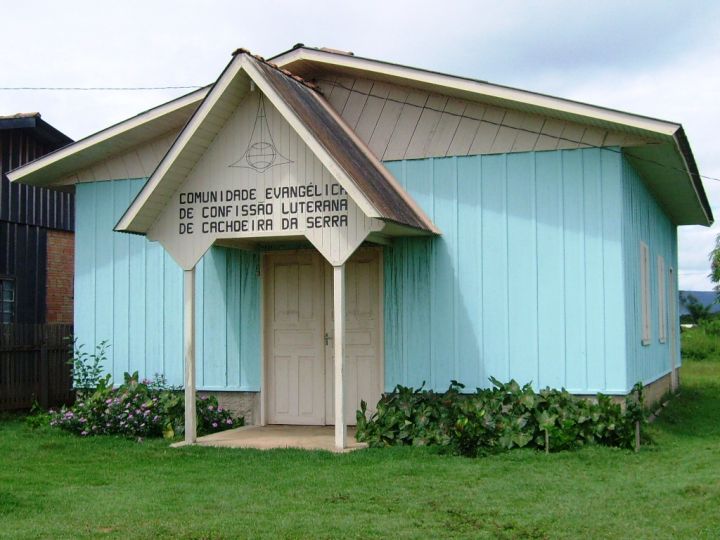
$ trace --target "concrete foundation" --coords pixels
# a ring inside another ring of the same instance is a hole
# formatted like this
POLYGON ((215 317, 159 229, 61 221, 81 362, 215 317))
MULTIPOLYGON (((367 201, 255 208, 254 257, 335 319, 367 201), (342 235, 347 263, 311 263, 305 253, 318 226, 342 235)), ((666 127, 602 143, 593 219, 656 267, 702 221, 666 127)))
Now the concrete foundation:
MULTIPOLYGON (((644 394, 644 403, 646 408, 652 411, 659 405, 661 398, 670 392, 671 388, 671 374, 669 373, 664 376, 648 384, 643 386, 644 394)), ((625 395, 612 395, 611 397, 613 402, 624 406, 626 397, 625 395)), ((578 395, 576 396, 595 401, 596 395, 578 395)), ((678 379, 678 391, 680 387, 680 368, 677 368, 676 371, 678 379)))
MULTIPOLYGON (((220 406, 231 411, 235 415, 243 417, 246 425, 260 425, 261 392, 243 392, 219 391, 215 392, 197 391, 198 396, 215 396, 220 406)), ((670 392, 671 386, 671 376, 669 373, 664 376, 650 383, 644 387, 645 399, 645 406, 652 410, 659 402, 662 397, 670 392)), ((618 403, 624 404, 625 396, 613 396, 613 400, 618 403)), ((680 368, 676 369, 679 382, 680 380, 680 368)), ((583 396, 592 399, 596 396, 583 396)))
POLYGON ((216 397, 220 406, 230 411, 236 416, 243 417, 245 421, 245 425, 258 425, 260 422, 260 392, 241 392, 219 391, 215 392, 203 391, 197 391, 198 397, 212 396, 216 397))
MULTIPOLYGON (((669 373, 644 387, 644 391, 645 405, 652 410, 658 405, 662 397, 669 393, 671 390, 671 374, 669 373)), ((680 388, 680 368, 676 369, 678 384, 678 391, 680 388)))

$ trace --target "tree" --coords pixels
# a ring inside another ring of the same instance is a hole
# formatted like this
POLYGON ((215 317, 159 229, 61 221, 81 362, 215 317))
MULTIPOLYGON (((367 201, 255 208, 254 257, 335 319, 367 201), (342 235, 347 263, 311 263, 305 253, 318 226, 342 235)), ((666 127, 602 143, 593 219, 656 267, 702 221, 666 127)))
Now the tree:
POLYGON ((715 246, 709 255, 709 259, 711 266, 711 271, 708 277, 711 279, 714 284, 714 289, 720 301, 720 235, 717 235, 715 241, 715 246))
POLYGON ((693 323, 698 324, 703 320, 708 319, 711 313, 712 305, 703 305, 694 295, 681 293, 680 296, 680 301, 686 308, 693 323))

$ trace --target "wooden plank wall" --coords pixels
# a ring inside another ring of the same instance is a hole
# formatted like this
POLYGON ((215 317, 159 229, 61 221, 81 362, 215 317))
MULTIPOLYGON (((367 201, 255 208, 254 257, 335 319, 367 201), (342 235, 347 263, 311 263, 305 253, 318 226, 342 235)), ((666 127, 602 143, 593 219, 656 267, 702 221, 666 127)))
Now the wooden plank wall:
POLYGON ((69 340, 73 333, 73 325, 32 325, 14 324, 12 325, 0 325, 0 411, 29 409, 36 399, 44 408, 71 403, 73 398, 71 368, 68 362, 72 345, 69 340))
MULTIPOLYGON (((671 324, 679 325, 679 321, 670 319, 669 291, 678 291, 677 276, 677 229, 647 189, 639 175, 627 159, 623 159, 623 201, 622 214, 626 301, 627 333, 628 379, 631 385, 638 381, 647 384, 670 372, 671 354, 671 324), (640 261, 640 241, 648 246, 650 254, 650 342, 644 346, 642 342, 642 301, 640 261), (666 284, 671 280, 670 267, 673 271, 674 286, 665 286, 665 295, 661 298, 659 293, 657 260, 659 256, 663 258, 666 284), (664 342, 660 340, 659 305, 662 301, 665 305, 667 335, 664 342)), ((677 365, 680 365, 679 338, 676 344, 677 365)), ((676 327, 676 335, 680 336, 680 328, 676 327)))
MULTIPOLYGON (((326 99, 380 160, 386 161, 395 160, 553 150, 605 146, 636 146, 648 144, 652 140, 628 134, 442 95, 380 81, 325 73, 319 76, 318 83, 326 99)), ((179 130, 174 129, 152 141, 99 161, 62 180, 67 183, 149 177, 178 135, 179 130)))
POLYGON ((30 225, 5 222, 0 221, 0 277, 8 277, 13 279, 15 283, 15 306, 14 322, 27 324, 36 323, 44 323, 46 319, 46 283, 47 229, 30 225))
POLYGON ((385 379, 387 392, 397 384, 419 386, 425 380, 429 389, 445 390, 453 378, 470 388, 489 386, 488 377, 534 384, 534 388, 564 387, 575 393, 627 393, 621 209, 623 192, 620 153, 599 149, 578 149, 550 152, 408 160, 385 164, 443 232, 439 238, 401 238, 385 249, 385 379))
MULTIPOLYGON (((78 213, 76 234, 75 309, 75 331, 80 343, 90 350, 102 340, 109 340, 107 370, 115 381, 121 381, 124 372, 138 371, 141 377, 151 378, 155 373, 163 373, 171 385, 183 385, 182 326, 182 270, 158 242, 152 242, 141 236, 114 232, 113 226, 142 187, 145 179, 82 183, 77 186, 78 213)), ((197 340, 196 357, 198 389, 205 389, 256 391, 260 389, 260 301, 259 254, 213 246, 198 265, 196 277, 196 302, 197 340)))
POLYGON ((603 146, 633 146, 647 144, 649 140, 635 136, 571 122, 455 98, 383 82, 324 74, 318 81, 325 97, 378 158, 384 161, 433 157, 476 155, 603 146))
POLYGON ((74 227, 74 198, 72 193, 8 182, 7 172, 39 157, 47 153, 53 149, 36 140, 30 129, 12 129, 10 130, 0 130, 0 221, 4 221, 61 230, 72 231, 74 227))

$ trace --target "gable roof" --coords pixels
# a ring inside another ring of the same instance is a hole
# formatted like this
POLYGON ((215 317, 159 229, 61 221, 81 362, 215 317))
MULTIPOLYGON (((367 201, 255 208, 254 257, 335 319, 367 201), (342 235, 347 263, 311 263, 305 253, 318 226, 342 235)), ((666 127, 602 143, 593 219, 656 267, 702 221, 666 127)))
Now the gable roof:
POLYGON ((435 226, 405 193, 394 178, 336 114, 314 88, 300 78, 265 62, 262 58, 253 56, 243 49, 239 49, 138 195, 117 224, 116 230, 145 234, 157 219, 172 196, 207 149, 226 121, 255 83, 368 217, 374 217, 425 231, 437 233, 435 226))
MULTIPOLYGON (((680 124, 478 80, 361 57, 337 50, 311 48, 301 44, 270 59, 279 65, 307 78, 330 71, 336 73, 387 81, 449 96, 585 124, 653 139, 653 144, 623 148, 623 152, 643 178, 649 189, 676 225, 699 224, 710 225, 713 221, 713 216, 690 145, 680 124)), ((68 175, 107 157, 128 150, 184 125, 209 92, 210 87, 206 87, 131 118, 27 164, 9 173, 10 180, 41 186, 55 185, 68 175)), ((358 139, 350 129, 347 136, 358 139)))
POLYGON ((676 224, 713 224, 713 215, 693 154, 681 124, 631 113, 474 79, 357 56, 352 53, 333 49, 307 47, 300 44, 269 59, 304 77, 312 77, 324 70, 356 77, 363 77, 421 89, 463 99, 473 100, 530 113, 571 121, 654 139, 659 143, 624 149, 625 153, 676 224))
POLYGON ((294 49, 278 54, 268 60, 309 79, 320 69, 331 69, 337 73, 370 76, 375 79, 418 88, 459 98, 477 98, 481 96, 484 102, 496 105, 538 114, 605 127, 609 127, 638 135, 673 134, 680 124, 554 96, 493 83, 486 81, 358 56, 353 53, 324 48, 313 48, 298 44, 294 49))
POLYGON ((12 181, 22 180, 23 183, 40 186, 56 185, 63 178, 73 172, 90 165, 110 155, 120 153, 145 142, 152 140, 173 130, 182 127, 208 91, 210 87, 204 87, 141 113, 80 140, 43 156, 8 173, 8 178, 12 181))

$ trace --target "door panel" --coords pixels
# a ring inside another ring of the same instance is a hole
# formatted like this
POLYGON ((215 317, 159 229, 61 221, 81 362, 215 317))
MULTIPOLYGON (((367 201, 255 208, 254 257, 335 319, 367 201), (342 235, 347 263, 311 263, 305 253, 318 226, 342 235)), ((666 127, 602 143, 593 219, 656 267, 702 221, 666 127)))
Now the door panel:
POLYGON ((266 304, 269 308, 266 317, 266 333, 267 419, 268 423, 319 425, 324 424, 324 392, 323 331, 324 313, 323 266, 319 254, 311 252, 294 252, 266 255, 266 304))
MULTIPOLYGON (((360 408, 360 400, 366 400, 369 411, 374 411, 382 391, 381 333, 381 302, 380 261, 379 251, 371 248, 360 248, 346 264, 346 349, 346 372, 346 423, 353 426, 356 422, 356 411, 360 408)), ((333 340, 329 339, 326 348, 326 418, 327 424, 334 424, 334 353, 333 340)), ((328 336, 333 337, 333 303, 329 300, 326 304, 326 314, 325 323, 328 336)), ((332 269, 328 266, 326 272, 326 298, 332 298, 332 269)))

